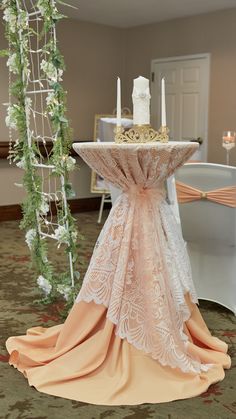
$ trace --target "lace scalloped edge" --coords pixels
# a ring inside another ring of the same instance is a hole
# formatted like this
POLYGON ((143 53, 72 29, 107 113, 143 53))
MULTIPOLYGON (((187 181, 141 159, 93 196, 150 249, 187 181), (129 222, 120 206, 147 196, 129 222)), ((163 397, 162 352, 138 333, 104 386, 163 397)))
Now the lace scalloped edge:
MULTIPOLYGON (((170 367, 174 369, 177 368, 181 369, 185 373, 191 373, 189 372, 196 373, 205 372, 209 370, 214 364, 203 364, 190 358, 189 363, 194 365, 190 367, 183 368, 179 367, 176 363, 171 365, 157 358, 155 358, 151 352, 146 350, 142 345, 135 342, 131 339, 125 334, 120 333, 116 330, 114 334, 122 339, 126 339, 128 343, 132 345, 137 349, 142 351, 146 354, 150 356, 155 360, 159 362, 162 366, 166 366, 170 367)), ((104 305, 108 310, 108 306, 98 298, 94 296, 90 296, 81 298, 78 296, 75 302, 78 303, 81 301, 88 303, 93 302, 98 305, 104 305)), ((187 341, 184 337, 184 344, 186 348, 189 342, 188 336, 184 332, 184 328, 182 324, 181 336, 187 337, 187 341)), ((118 322, 113 318, 110 315, 105 316, 117 327, 118 322)), ((189 319, 191 314, 189 309, 189 315, 187 319, 189 319)), ((192 298, 191 294, 190 295, 192 298)))

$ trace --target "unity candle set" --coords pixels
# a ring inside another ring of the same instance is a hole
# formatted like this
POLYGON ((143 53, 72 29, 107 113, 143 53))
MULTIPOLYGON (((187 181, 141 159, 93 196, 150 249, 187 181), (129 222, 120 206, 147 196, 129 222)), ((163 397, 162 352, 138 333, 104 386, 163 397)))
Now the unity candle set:
POLYGON ((162 77, 161 84, 161 126, 158 131, 153 129, 150 124, 150 100, 151 98, 149 86, 149 80, 141 76, 140 76, 134 80, 132 97, 133 105, 133 127, 126 131, 124 129, 121 125, 121 87, 120 78, 117 79, 117 125, 115 133, 115 142, 120 143, 142 143, 159 141, 164 143, 168 142, 169 138, 168 134, 169 130, 166 125, 166 115, 165 92, 165 81, 162 77))

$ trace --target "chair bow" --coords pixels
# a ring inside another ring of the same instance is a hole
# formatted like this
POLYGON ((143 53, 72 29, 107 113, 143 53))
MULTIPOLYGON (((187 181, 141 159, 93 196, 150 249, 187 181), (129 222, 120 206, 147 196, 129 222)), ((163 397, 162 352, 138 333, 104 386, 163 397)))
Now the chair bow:
POLYGON ((226 187, 217 189, 210 191, 202 191, 186 184, 178 181, 176 183, 177 198, 179 203, 186 203, 198 200, 204 200, 206 199, 219 204, 224 205, 231 207, 236 208, 236 186, 226 187))

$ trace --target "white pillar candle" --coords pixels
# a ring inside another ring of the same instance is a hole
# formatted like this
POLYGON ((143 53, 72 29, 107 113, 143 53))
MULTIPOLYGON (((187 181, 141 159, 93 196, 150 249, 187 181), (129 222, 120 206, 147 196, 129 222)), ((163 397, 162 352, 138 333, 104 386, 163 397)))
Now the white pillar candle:
POLYGON ((133 124, 136 125, 150 124, 150 97, 149 80, 141 76, 137 77, 139 78, 134 79, 133 84, 133 91, 132 95, 133 105, 133 124))
POLYGON ((121 126, 121 82, 119 76, 117 79, 117 126, 121 126))
POLYGON ((161 126, 166 126, 166 107, 165 90, 165 80, 163 77, 161 80, 161 126))

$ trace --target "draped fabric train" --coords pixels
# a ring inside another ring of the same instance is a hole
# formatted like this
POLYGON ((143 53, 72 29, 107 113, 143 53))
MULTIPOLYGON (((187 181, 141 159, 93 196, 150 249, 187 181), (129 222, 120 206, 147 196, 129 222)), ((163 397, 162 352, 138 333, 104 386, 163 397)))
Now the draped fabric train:
POLYGON ((151 403, 158 403, 196 396, 207 390, 210 384, 214 383, 224 378, 224 368, 229 368, 230 362, 227 352, 227 344, 211 336, 196 306, 186 297, 186 301, 191 312, 191 318, 185 323, 185 331, 190 340, 189 349, 192 355, 199 358, 202 363, 215 363, 208 371, 197 374, 183 372, 179 369, 173 369, 168 366, 164 367, 152 358, 128 343, 126 339, 122 339, 115 335, 115 325, 106 318, 107 309, 102 305, 82 302, 75 303, 64 324, 45 329, 41 327, 35 327, 27 331, 27 335, 9 338, 7 342, 7 349, 11 354, 9 362, 25 375, 31 385, 41 392, 65 398, 91 403, 109 405, 151 403))

